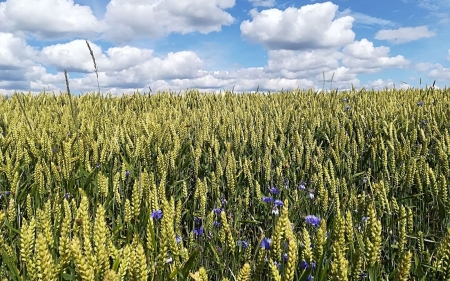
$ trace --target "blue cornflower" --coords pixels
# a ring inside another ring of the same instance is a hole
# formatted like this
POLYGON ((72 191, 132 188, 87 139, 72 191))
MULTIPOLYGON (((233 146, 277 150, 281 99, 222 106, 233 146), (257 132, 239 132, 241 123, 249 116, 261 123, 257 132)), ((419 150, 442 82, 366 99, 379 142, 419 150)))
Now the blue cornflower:
POLYGON ((158 220, 160 220, 161 219, 163 215, 162 210, 155 210, 157 211, 153 211, 151 215, 152 218, 158 220))
POLYGON ((421 107, 422 106, 424 105, 424 102, 422 101, 418 102, 417 105, 421 107))
POLYGON ((318 227, 321 221, 321 219, 313 215, 309 215, 305 217, 306 222, 312 225, 317 227, 317 225, 318 227))
POLYGON ((262 198, 262 201, 266 203, 272 203, 273 202, 273 198, 272 197, 268 197, 266 196, 262 198))
POLYGON ((279 190, 275 187, 273 187, 269 189, 270 193, 275 195, 278 194, 279 194, 279 190))
POLYGON ((301 183, 300 181, 300 185, 299 183, 298 187, 301 191, 302 190, 306 190, 306 183, 302 181, 301 183))
POLYGON ((95 167, 98 168, 100 168, 100 163, 96 163, 95 167))
POLYGON ((368 217, 362 217, 361 222, 362 223, 363 223, 368 220, 368 217))
POLYGON ((214 227, 220 228, 221 227, 221 223, 217 221, 214 221, 213 224, 214 227))
POLYGON ((278 207, 279 207, 283 206, 283 202, 281 200, 277 199, 274 201, 274 205, 278 207))
POLYGON ((310 265, 312 268, 312 269, 316 269, 316 264, 313 260, 310 265))
POLYGON ((306 280, 307 281, 312 281, 310 280, 314 278, 314 277, 310 275, 309 275, 306 280))
POLYGON ((130 175, 130 171, 126 170, 125 173, 126 176, 129 176, 130 175))
POLYGON ((345 108, 346 111, 350 110, 350 106, 348 104, 345 108))
POLYGON ((248 242, 244 241, 245 240, 240 240, 239 242, 238 240, 238 245, 242 247, 244 249, 245 249, 249 246, 248 242))
POLYGON ((284 261, 287 262, 288 262, 288 254, 286 253, 284 253, 283 256, 284 261))
POLYGON ((64 196, 65 199, 69 200, 71 198, 71 194, 70 193, 66 193, 64 196))
POLYGON ((268 238, 264 237, 261 243, 261 248, 264 248, 266 250, 270 250, 270 245, 272 241, 270 238, 268 238))
POLYGON ((300 268, 303 270, 310 268, 309 267, 308 263, 304 260, 300 263, 300 268))
POLYGON ((360 275, 359 273, 359 278, 362 279, 368 276, 367 275, 366 273, 361 273, 360 275))
POLYGON ((203 235, 203 226, 201 226, 197 229, 194 229, 194 233, 196 237, 203 235))
POLYGON ((183 240, 182 239, 177 233, 176 235, 176 242, 179 243, 183 240))
POLYGON ((214 211, 216 214, 221 214, 221 208, 215 208, 214 211))

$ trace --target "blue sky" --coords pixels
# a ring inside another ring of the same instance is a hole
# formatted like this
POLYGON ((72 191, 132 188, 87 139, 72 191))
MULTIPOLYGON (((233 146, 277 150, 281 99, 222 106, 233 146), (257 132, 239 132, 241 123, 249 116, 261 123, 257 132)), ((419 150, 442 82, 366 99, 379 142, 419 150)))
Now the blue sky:
MULTIPOLYGON (((68 70, 72 92, 78 93, 95 91, 97 87, 96 77, 85 39, 89 41, 96 57, 101 92, 117 94, 153 90, 180 90, 196 88, 202 91, 217 91, 225 89, 239 91, 268 90, 272 91, 308 88, 321 89, 323 85, 323 72, 327 81, 333 76, 333 88, 348 89, 353 85, 357 88, 418 87, 420 77, 423 84, 436 82, 437 87, 450 86, 450 0, 383 0, 379 1, 341 0, 330 1, 230 0, 74 0, 7 0, 0 2, 0 94, 9 95, 15 91, 38 92, 45 90, 58 92, 65 89, 63 70, 68 70)), ((327 82, 325 88, 332 86, 327 82)))

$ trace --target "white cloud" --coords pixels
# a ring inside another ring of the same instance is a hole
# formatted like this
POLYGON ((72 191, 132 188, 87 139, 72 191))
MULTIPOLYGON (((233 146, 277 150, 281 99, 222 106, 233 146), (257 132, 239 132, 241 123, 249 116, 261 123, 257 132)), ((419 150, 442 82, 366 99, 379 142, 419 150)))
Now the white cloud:
POLYGON ((344 11, 336 13, 338 17, 351 16, 355 21, 355 25, 371 26, 375 25, 382 26, 396 26, 396 24, 392 21, 381 18, 374 17, 369 15, 357 12, 352 11, 352 10, 347 8, 344 11))
POLYGON ((255 7, 259 7, 257 6, 266 7, 271 7, 275 5, 275 0, 247 0, 255 7))
POLYGON ((382 80, 384 79, 377 79, 372 81, 368 81, 364 86, 364 87, 376 90, 392 89, 396 88, 397 89, 408 89, 413 87, 406 83, 401 83, 401 82, 396 84, 392 79, 382 80))
POLYGON ((118 42, 127 42, 140 37, 147 37, 154 38, 164 36, 170 33, 179 33, 184 34, 197 31, 204 34, 216 31, 220 31, 223 25, 230 25, 234 22, 234 18, 223 10, 231 8, 235 5, 235 0, 193 0, 189 1, 167 0, 156 0, 152 1, 142 0, 111 0, 106 9, 105 20, 108 25, 108 29, 105 34, 105 38, 118 42))
POLYGON ((439 5, 436 0, 419 0, 418 2, 418 6, 425 9, 433 11, 435 11, 439 10, 439 5))
POLYGON ((26 44, 25 40, 21 38, 13 36, 12 34, 0 32, 0 70, 4 70, 19 69, 34 65, 33 60, 37 52, 33 48, 26 44))
POLYGON ((415 65, 415 69, 419 71, 420 72, 426 71, 432 68, 433 66, 433 64, 431 63, 418 63, 415 65))
POLYGON ((341 53, 331 50, 321 50, 301 51, 279 50, 273 50, 268 52, 268 63, 267 70, 271 72, 289 71, 294 72, 302 71, 305 72, 312 70, 323 69, 327 70, 339 67, 339 60, 342 56, 341 53))
POLYGON ((263 44, 267 48, 273 50, 280 49, 291 50, 295 50, 319 48, 328 48, 344 46, 350 43, 354 40, 355 34, 351 29, 354 18, 347 16, 335 19, 338 6, 330 2, 302 6, 300 9, 292 8, 288 8, 283 11, 276 9, 270 9, 259 12, 253 10, 251 13, 252 21, 246 20, 241 23, 240 27, 242 36, 250 41, 263 44))
POLYGON ((428 77, 429 77, 438 81, 449 81, 450 79, 450 68, 445 68, 440 64, 435 64, 433 69, 428 73, 428 77))
POLYGON ((342 52, 346 55, 342 60, 344 65, 360 73, 371 73, 381 70, 382 68, 397 67, 403 67, 409 64, 410 62, 400 55, 393 57, 389 57, 389 48, 384 46, 374 47, 373 43, 364 38, 360 41, 356 41, 343 48, 342 52))
POLYGON ((448 51, 448 55, 446 59, 450 61, 450 48, 448 51))
POLYGON ((395 44, 405 43, 417 40, 424 38, 429 38, 434 36, 437 34, 433 31, 429 31, 427 26, 419 26, 417 27, 407 27, 401 28, 394 30, 381 30, 376 33, 375 39, 382 40, 387 40, 395 44))
POLYGON ((352 43, 343 48, 343 53, 349 55, 357 59, 373 59, 375 58, 387 56, 390 50, 389 48, 384 46, 378 47, 374 47, 372 42, 368 41, 368 40, 364 38, 360 41, 355 41, 352 43))
POLYGON ((38 1, 18 0, 8 0, 0 3, 0 22, 1 30, 11 32, 27 32, 35 36, 40 39, 53 39, 80 36, 90 36, 101 32, 105 29, 105 25, 96 18, 88 6, 82 6, 74 4, 73 0, 42 0, 38 1))
MULTIPOLYGON (((60 72, 64 69, 73 72, 90 72, 94 71, 93 62, 85 41, 83 40, 75 40, 67 43, 52 45, 44 47, 41 52, 39 62, 56 67, 60 72)), ((153 50, 136 48, 127 46, 123 47, 114 47, 107 50, 105 55, 102 52, 101 47, 91 42, 89 44, 93 52, 99 71, 117 71, 137 65, 151 58, 153 54, 153 50)))

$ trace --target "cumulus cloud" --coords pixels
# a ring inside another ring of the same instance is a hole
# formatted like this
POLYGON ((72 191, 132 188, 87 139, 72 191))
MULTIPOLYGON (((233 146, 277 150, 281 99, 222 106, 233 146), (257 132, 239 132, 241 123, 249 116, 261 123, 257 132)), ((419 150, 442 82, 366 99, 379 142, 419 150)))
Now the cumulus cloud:
POLYGON ((446 68, 444 67, 440 64, 435 64, 433 69, 428 73, 428 77, 429 77, 438 81, 449 81, 450 79, 450 68, 446 68))
MULTIPOLYGON (((90 72, 94 70, 93 62, 85 41, 83 40, 76 40, 63 44, 57 44, 44 47, 40 53, 39 60, 41 63, 53 66, 59 71, 63 71, 65 69, 72 72, 79 72, 83 73, 90 72)), ((100 71, 116 71, 128 68, 135 65, 152 58, 153 50, 136 48, 127 46, 123 47, 117 47, 109 48, 106 52, 106 54, 103 53, 101 47, 94 43, 90 42, 89 44, 96 60, 97 65, 101 66, 100 71)))
POLYGON ((102 32, 106 26, 94 16, 91 9, 87 6, 75 4, 73 0, 42 0, 38 1, 18 0, 8 0, 0 3, 0 31, 17 32, 27 32, 35 36, 40 39, 57 39, 69 37, 86 36, 90 36, 102 32))
POLYGON ((184 34, 197 31, 204 34, 216 31, 220 31, 223 25, 230 25, 234 22, 234 18, 224 10, 231 8, 235 5, 235 0, 193 0, 189 1, 167 0, 156 0, 152 1, 142 0, 111 0, 106 8, 105 20, 108 25, 108 29, 103 36, 106 38, 118 42, 127 42, 139 37, 146 37, 155 38, 164 36, 173 33, 179 33, 184 34))
POLYGON ((375 39, 382 40, 386 40, 391 42, 395 44, 400 44, 409 42, 425 38, 429 38, 434 36, 437 34, 433 31, 429 31, 427 26, 419 26, 417 27, 405 27, 394 30, 390 29, 391 30, 381 30, 376 33, 375 39))
POLYGON ((328 48, 344 46, 354 41, 355 33, 351 30, 354 19, 350 15, 335 19, 338 6, 330 2, 315 4, 302 6, 300 9, 292 8, 288 8, 283 11, 276 9, 270 9, 259 12, 255 10, 251 10, 252 21, 246 20, 241 23, 240 27, 242 36, 246 39, 256 43, 260 43, 268 49, 273 50, 277 49, 292 50, 297 50, 319 48, 328 48))
POLYGON ((27 44, 23 38, 16 37, 9 33, 0 32, 0 70, 6 70, 19 69, 33 65, 33 60, 36 55, 37 51, 27 44))
POLYGON ((364 38, 360 41, 356 41, 343 48, 342 52, 346 55, 342 60, 344 65, 357 71, 360 73, 371 73, 381 70, 382 68, 397 67, 402 67, 408 65, 410 62, 402 56, 398 55, 394 57, 389 57, 390 48, 384 46, 374 47, 373 43, 364 38))
MULTIPOLYGON (((162 90, 183 90, 187 88, 198 88, 204 91, 217 91, 221 89, 230 89, 234 86, 236 91, 252 91, 259 87, 261 91, 302 88, 321 88, 324 74, 327 85, 340 88, 349 88, 352 84, 357 88, 360 84, 358 74, 378 71, 387 67, 402 67, 407 61, 401 56, 393 57, 389 56, 389 48, 383 46, 374 47, 372 42, 362 39, 346 46, 341 52, 338 48, 296 51, 288 50, 269 50, 267 64, 262 67, 243 68, 232 71, 206 71, 204 62, 194 51, 171 52, 164 56, 155 56, 152 49, 129 47, 115 47, 102 50, 101 46, 91 42, 90 45, 95 56, 99 71, 98 75, 102 91, 115 93, 147 89, 151 87, 153 91, 162 90)), ((0 80, 10 81, 0 85, 4 89, 42 90, 44 85, 47 89, 65 89, 64 78, 61 72, 64 68, 69 70, 70 85, 72 90, 86 92, 96 90, 97 78, 93 72, 94 68, 85 40, 74 40, 64 44, 49 45, 40 51, 33 50, 21 39, 6 33, 3 38, 9 38, 4 53, 17 58, 16 65, 24 66, 14 71, 0 72, 0 80), (57 74, 50 74, 45 70, 48 65, 61 71, 57 74), (81 77, 70 78, 72 72, 82 73, 81 77), (27 65, 23 63, 28 57, 32 58, 27 65)), ((15 62, 8 62, 9 68, 15 62)))
POLYGON ((389 48, 384 46, 378 47, 374 47, 372 42, 368 41, 368 40, 364 38, 360 41, 356 41, 350 44, 343 48, 343 53, 351 56, 357 59, 372 59, 374 58, 387 56, 390 50, 389 48))

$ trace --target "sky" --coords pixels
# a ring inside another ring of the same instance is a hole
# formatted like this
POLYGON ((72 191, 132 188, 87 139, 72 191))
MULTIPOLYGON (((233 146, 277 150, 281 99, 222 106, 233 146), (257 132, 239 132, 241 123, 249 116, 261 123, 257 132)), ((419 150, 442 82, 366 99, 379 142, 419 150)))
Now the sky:
POLYGON ((15 92, 65 91, 64 69, 68 72, 71 93, 77 94, 98 91, 98 86, 94 66, 85 39, 89 42, 96 61, 100 91, 114 95, 163 91, 183 91, 189 89, 198 89, 204 93, 231 90, 238 92, 304 89, 348 89, 352 87, 373 89, 418 87, 432 84, 436 79, 436 87, 450 86, 450 0, 335 0, 331 2, 270 0, 8 0, 0 0, 0 95, 11 95, 15 92))

